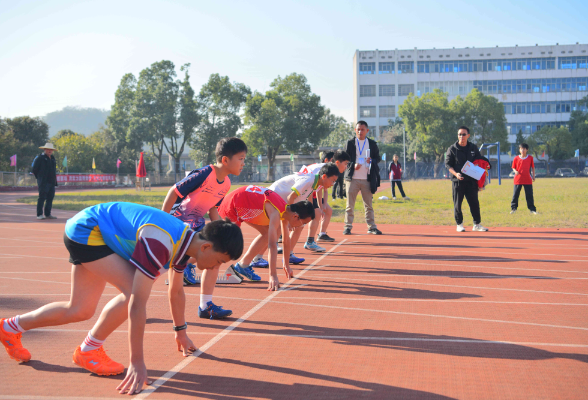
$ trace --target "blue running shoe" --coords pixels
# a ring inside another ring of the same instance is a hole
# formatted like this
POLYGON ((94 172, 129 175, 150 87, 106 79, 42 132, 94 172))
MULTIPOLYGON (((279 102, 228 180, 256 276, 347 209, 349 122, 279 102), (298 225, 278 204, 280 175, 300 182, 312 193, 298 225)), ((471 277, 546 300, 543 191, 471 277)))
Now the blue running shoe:
POLYGON ((196 279, 195 272, 195 268, 196 268, 193 264, 189 263, 186 267, 184 271, 184 284, 187 285, 194 285, 198 283, 196 279))
POLYGON ((261 277, 255 273, 251 266, 244 268, 237 263, 235 264, 234 264, 233 268, 235 272, 239 277, 243 279, 246 278, 251 281, 260 281, 261 277))
POLYGON ((215 305, 212 301, 208 301, 206 309, 202 310, 199 306, 198 309, 198 315, 200 318, 217 319, 222 319, 232 315, 232 310, 225 310, 220 306, 215 305))
POLYGON ((326 249, 320 246, 315 242, 313 241, 312 243, 306 242, 303 247, 306 249, 317 252, 325 252, 326 250, 326 249))
POLYGON ((262 258, 260 258, 256 261, 254 261, 248 265, 251 267, 254 268, 269 268, 269 262, 266 260, 262 258))
POLYGON ((290 254, 289 258, 289 262, 296 265, 301 263, 305 261, 305 259, 303 258, 297 257, 293 254, 290 254))

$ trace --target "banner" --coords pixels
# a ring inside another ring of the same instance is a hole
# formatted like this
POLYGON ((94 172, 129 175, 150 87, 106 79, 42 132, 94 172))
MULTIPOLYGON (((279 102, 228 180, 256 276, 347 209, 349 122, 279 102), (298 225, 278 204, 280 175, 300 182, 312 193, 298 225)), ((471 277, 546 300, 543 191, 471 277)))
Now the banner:
POLYGON ((10 166, 16 166, 17 164, 17 156, 16 154, 10 157, 10 166))
POLYGON ((83 174, 85 175, 77 174, 71 174, 67 175, 63 174, 58 174, 56 175, 58 183, 67 182, 111 182, 116 181, 116 174, 83 174))

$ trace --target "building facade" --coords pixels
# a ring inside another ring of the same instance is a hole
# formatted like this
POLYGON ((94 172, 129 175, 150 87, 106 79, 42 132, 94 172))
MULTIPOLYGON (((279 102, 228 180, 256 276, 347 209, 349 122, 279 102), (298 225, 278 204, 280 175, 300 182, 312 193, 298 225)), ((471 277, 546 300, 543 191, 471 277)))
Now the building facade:
POLYGON ((464 97, 475 88, 488 95, 493 95, 504 104, 510 143, 514 143, 519 129, 526 136, 545 126, 566 126, 569 120, 570 113, 578 107, 578 101, 588 94, 588 44, 571 45, 478 48, 411 50, 385 50, 356 51, 353 59, 354 77, 354 103, 357 120, 365 120, 369 125, 374 136, 378 137, 389 121, 397 116, 398 108, 411 92, 419 96, 439 88, 449 94, 449 101, 459 95, 464 97))

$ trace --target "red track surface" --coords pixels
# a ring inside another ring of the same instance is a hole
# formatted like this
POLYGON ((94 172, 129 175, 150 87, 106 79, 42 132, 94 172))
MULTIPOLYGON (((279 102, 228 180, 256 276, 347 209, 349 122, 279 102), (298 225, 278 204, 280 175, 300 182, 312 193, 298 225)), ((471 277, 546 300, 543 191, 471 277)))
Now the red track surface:
MULTIPOLYGON (((148 323, 145 338, 146 362, 152 379, 165 378, 137 397, 155 399, 205 398, 290 399, 430 398, 489 399, 504 398, 563 399, 588 397, 588 230, 498 228, 486 233, 456 233, 454 227, 380 226, 384 236, 368 236, 360 215, 351 236, 341 236, 342 224, 333 224, 328 233, 337 239, 326 255, 312 254, 299 247, 297 254, 308 259, 294 270, 297 275, 282 292, 266 292, 267 270, 258 270, 263 282, 216 286, 215 303, 235 311, 231 320, 217 321, 198 319, 199 287, 187 287, 189 334, 203 354, 185 359, 175 350, 164 279, 157 280, 148 307, 148 323)), ((33 207, 12 202, 19 195, 0 194, 0 317, 9 317, 32 310, 49 302, 68 299, 70 267, 62 240, 64 222, 73 212, 54 211, 58 221, 36 221, 33 207)), ((97 377, 71 363, 71 356, 98 316, 89 321, 24 333, 23 342, 34 358, 27 364, 19 364, 0 353, 0 399, 23 399, 122 398, 115 390, 121 377, 97 377)), ((122 326, 104 344, 111 357, 128 365, 126 326, 122 326)), ((106 288, 101 307, 117 293, 114 288, 106 288)), ((253 230, 245 228, 246 243, 253 239, 253 230)))

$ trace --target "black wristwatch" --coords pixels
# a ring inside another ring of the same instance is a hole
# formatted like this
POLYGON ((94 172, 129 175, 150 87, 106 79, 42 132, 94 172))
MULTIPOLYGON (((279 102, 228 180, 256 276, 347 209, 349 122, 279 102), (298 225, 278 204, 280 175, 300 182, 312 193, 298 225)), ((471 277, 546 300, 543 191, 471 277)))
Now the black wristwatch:
POLYGON ((187 328, 187 323, 183 324, 185 325, 177 326, 173 326, 173 330, 177 332, 177 331, 186 330, 187 328))

